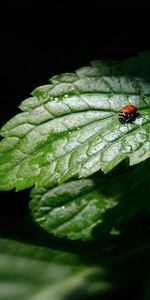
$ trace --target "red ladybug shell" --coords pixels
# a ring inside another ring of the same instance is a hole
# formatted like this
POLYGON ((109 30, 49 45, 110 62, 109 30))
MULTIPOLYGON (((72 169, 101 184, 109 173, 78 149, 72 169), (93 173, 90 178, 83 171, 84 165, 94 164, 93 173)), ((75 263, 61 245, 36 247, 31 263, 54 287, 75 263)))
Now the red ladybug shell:
POLYGON ((130 114, 130 113, 135 114, 136 114, 137 110, 137 107, 133 105, 125 105, 127 106, 123 106, 119 111, 120 112, 126 112, 130 114))

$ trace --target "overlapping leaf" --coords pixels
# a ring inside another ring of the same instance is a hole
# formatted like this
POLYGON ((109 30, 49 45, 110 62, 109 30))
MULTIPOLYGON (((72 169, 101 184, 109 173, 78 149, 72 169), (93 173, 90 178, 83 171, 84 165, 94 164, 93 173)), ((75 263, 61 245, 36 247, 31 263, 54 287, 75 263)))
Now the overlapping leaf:
POLYGON ((1 141, 0 150, 0 189, 6 190, 16 187, 17 190, 29 187, 35 184, 37 187, 44 186, 51 183, 61 183, 73 177, 84 178, 94 173, 100 169, 105 173, 110 171, 113 168, 121 161, 128 158, 130 165, 136 164, 150 156, 149 130, 150 126, 150 85, 147 79, 125 76, 125 70, 120 63, 114 62, 103 62, 95 61, 91 66, 77 70, 76 73, 68 73, 53 77, 50 85, 40 87, 33 91, 32 97, 22 102, 20 107, 23 112, 17 115, 4 125, 1 131, 1 135, 5 138, 1 141), (140 116, 133 123, 127 124, 120 124, 117 116, 117 112, 122 106, 128 104, 137 105, 140 116))
MULTIPOLYGON (((139 208, 138 202, 139 198, 135 202, 134 195, 132 177, 133 171, 129 171, 122 175, 111 177, 113 178, 99 178, 78 180, 65 183, 52 189, 48 188, 34 189, 31 194, 32 198, 30 205, 31 212, 34 219, 38 224, 48 231, 51 232, 60 237, 66 236, 70 239, 77 239, 81 238, 84 240, 92 238, 94 228, 98 225, 100 225, 101 231, 108 229, 111 231, 115 226, 128 220, 136 214, 139 208)), ((141 196, 139 193, 140 200, 141 202, 141 196)))
POLYGON ((109 290, 110 285, 104 278, 105 271, 101 267, 89 266, 82 262, 77 255, 51 249, 13 241, 12 240, 0 239, 0 299, 3 300, 30 300, 60 300, 65 298, 70 299, 72 294, 76 293, 81 300, 92 289, 93 295, 97 292, 94 286, 97 283, 99 293, 109 290))

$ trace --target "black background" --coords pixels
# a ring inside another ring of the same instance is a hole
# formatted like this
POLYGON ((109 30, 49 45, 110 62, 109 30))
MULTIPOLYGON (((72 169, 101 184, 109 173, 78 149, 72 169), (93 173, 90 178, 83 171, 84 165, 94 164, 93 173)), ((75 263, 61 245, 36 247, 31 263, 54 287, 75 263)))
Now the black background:
POLYGON ((5 123, 8 119, 18 112, 17 107, 24 98, 27 98, 32 90, 39 85, 46 84, 51 76, 63 72, 73 71, 77 68, 88 64, 90 60, 99 59, 112 59, 110 58, 120 59, 135 55, 139 52, 149 49, 150 38, 149 29, 149 9, 143 2, 134 4, 133 1, 121 1, 119 5, 113 1, 108 2, 104 1, 54 1, 38 1, 33 0, 27 1, 21 1, 5 1, 1 6, 0 13, 1 11, 1 36, 0 40, 1 60, 0 68, 1 96, 1 124, 5 123))

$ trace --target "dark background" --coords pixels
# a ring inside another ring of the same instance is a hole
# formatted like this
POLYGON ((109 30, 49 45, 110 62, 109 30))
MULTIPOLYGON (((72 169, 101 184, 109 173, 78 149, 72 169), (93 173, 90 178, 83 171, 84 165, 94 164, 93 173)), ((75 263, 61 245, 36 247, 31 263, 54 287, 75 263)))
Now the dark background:
POLYGON ((149 29, 149 9, 142 0, 136 4, 122 0, 119 5, 114 1, 106 2, 105 0, 101 1, 76 1, 72 0, 68 1, 59 0, 51 1, 26 0, 18 1, 6 1, 0 6, 1 19, 0 17, 1 24, 0 28, 1 32, 0 39, 1 60, 0 67, 1 97, 1 124, 4 123, 17 112, 17 107, 24 98, 27 98, 32 90, 39 85, 46 84, 51 76, 63 72, 73 71, 77 68, 88 64, 90 60, 99 59, 120 59, 135 55, 139 52, 149 49, 150 38, 149 29))
MULTIPOLYGON (((29 1, 9 1, 1 2, 0 13, 1 13, 0 24, 0 81, 1 85, 0 90, 0 103, 1 117, 0 121, 2 125, 14 115, 19 112, 18 106, 20 102, 29 96, 31 91, 36 87, 43 84, 47 84, 49 78, 54 75, 63 72, 72 72, 77 68, 88 64, 91 60, 98 59, 123 59, 135 55, 140 52, 149 50, 150 46, 149 21, 149 9, 143 1, 137 3, 122 1, 119 5, 113 1, 109 2, 103 1, 37 1, 31 0, 29 1)), ((16 232, 16 225, 13 230, 13 225, 19 217, 25 216, 29 213, 27 203, 29 198, 28 191, 15 193, 15 191, 1 192, 2 203, 0 212, 2 225, 0 227, 0 234, 5 236, 19 235, 16 232)), ((26 229, 25 233, 28 238, 29 233, 26 229)))

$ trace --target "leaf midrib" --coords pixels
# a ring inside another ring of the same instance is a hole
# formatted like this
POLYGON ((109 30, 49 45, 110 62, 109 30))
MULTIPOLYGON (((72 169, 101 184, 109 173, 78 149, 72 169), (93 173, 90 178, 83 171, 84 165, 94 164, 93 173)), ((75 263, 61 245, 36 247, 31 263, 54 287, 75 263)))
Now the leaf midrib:
MULTIPOLYGON (((55 119, 60 119, 66 116, 72 115, 72 116, 80 113, 83 114, 81 113, 89 112, 91 113, 96 111, 97 112, 109 112, 111 113, 112 111, 112 114, 116 112, 116 111, 110 108, 111 109, 103 109, 105 108, 100 109, 96 109, 92 108, 91 110, 90 108, 88 109, 72 112, 66 113, 59 116, 54 116, 54 118, 48 119, 44 121, 40 122, 42 123, 35 124, 31 122, 24 122, 18 125, 13 127, 10 129, 8 130, 10 131, 14 129, 16 129, 21 126, 24 125, 28 124, 33 126, 35 127, 31 129, 26 133, 20 137, 16 136, 17 135, 13 135, 3 136, 6 137, 15 137, 21 139, 25 137, 25 136, 31 132, 36 128, 39 126, 47 123, 54 120, 55 119)), ((104 117, 104 118, 100 120, 102 120, 109 117, 104 117)))
MULTIPOLYGON (((30 153, 27 153, 27 154, 23 152, 22 153, 27 155, 27 157, 21 160, 18 164, 18 162, 12 167, 16 167, 17 165, 22 163, 27 159, 34 154, 36 157, 36 153, 37 155, 39 151, 40 150, 46 146, 46 148, 48 144, 47 142, 46 145, 42 145, 37 148, 37 149, 30 153)), ((78 127, 77 125, 77 128, 71 130, 71 129, 61 132, 57 134, 56 133, 56 137, 55 139, 53 135, 53 139, 48 143, 53 142, 56 141, 62 138, 64 134, 65 137, 67 133, 70 132, 76 132, 78 127), (60 134, 60 138, 59 136, 60 134)), ((109 116, 104 118, 97 121, 97 120, 93 122, 94 121, 92 121, 85 125, 81 126, 80 125, 80 129, 91 124, 93 124, 99 122, 100 122, 106 119, 112 118, 115 116, 109 116)), ((17 149, 18 149, 19 145, 24 137, 24 136, 19 139, 19 143, 15 145, 15 148, 14 146, 13 150, 17 149)), ((7 153, 8 155, 12 150, 11 148, 7 153)), ((96 135, 91 136, 93 137, 96 135)), ((65 153, 67 154, 70 152, 65 153)), ((59 159, 61 157, 60 155, 59 159)), ((32 128, 31 131, 33 130, 32 128)), ((79 147, 81 146, 80 144, 79 147)), ((14 135, 13 137, 15 137, 14 135)), ((6 159, 6 156, 5 157, 6 159)), ((5 165, 5 162, 4 163, 5 165)))

